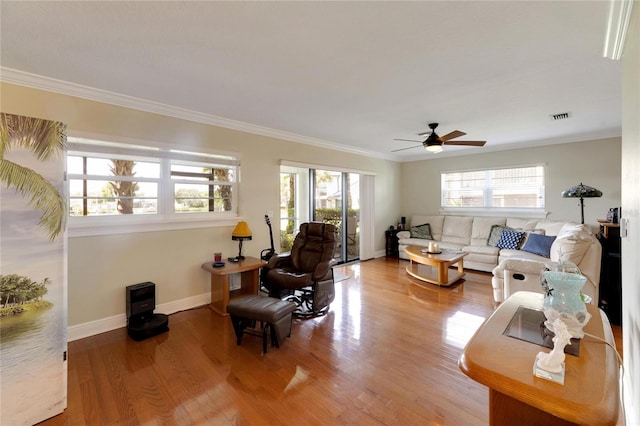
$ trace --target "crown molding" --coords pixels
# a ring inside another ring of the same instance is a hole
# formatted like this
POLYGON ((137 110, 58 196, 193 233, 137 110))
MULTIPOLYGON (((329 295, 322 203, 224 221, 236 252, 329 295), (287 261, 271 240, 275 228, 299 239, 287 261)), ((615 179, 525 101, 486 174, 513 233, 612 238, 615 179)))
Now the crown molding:
POLYGON ((0 81, 13 84, 57 93, 128 108, 219 127, 275 138, 303 144, 386 160, 398 161, 394 156, 381 154, 376 152, 330 142, 297 134, 207 114, 195 111, 91 87, 0 66, 0 81))
POLYGON ((631 17, 631 13, 635 2, 634 0, 609 0, 609 10, 606 29, 603 56, 613 60, 619 60, 621 59, 631 17))

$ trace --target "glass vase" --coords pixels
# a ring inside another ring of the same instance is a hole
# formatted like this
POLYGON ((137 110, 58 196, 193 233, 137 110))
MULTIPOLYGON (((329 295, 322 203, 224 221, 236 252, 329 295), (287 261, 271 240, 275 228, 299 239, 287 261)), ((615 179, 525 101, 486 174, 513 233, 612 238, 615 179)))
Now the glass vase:
POLYGON ((581 296, 581 290, 587 280, 585 276, 577 273, 560 271, 543 271, 543 279, 546 284, 547 293, 543 302, 543 311, 546 318, 545 325, 549 330, 555 333, 553 322, 559 318, 565 323, 569 332, 573 338, 582 338, 584 335, 582 328, 587 324, 591 317, 587 310, 586 305, 581 296))

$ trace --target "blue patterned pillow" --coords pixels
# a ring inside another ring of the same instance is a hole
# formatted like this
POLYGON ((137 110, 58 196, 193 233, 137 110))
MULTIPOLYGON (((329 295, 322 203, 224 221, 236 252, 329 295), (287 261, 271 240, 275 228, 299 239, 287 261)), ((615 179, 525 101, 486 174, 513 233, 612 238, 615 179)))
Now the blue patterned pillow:
POLYGON ((518 249, 520 243, 525 233, 520 231, 510 230, 504 229, 496 246, 497 247, 503 249, 518 249))

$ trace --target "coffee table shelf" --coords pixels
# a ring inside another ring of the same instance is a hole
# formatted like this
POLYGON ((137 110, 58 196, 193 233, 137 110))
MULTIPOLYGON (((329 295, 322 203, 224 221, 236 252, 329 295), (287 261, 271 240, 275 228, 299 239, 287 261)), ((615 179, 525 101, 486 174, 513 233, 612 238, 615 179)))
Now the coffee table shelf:
POLYGON ((409 264, 405 270, 408 274, 417 279, 431 284, 435 284, 441 286, 450 286, 465 275, 463 267, 463 258, 468 254, 462 252, 444 251, 439 254, 428 254, 421 251, 424 247, 412 246, 408 246, 405 250, 409 258, 409 264), (450 272, 449 267, 457 263, 457 270, 450 272))

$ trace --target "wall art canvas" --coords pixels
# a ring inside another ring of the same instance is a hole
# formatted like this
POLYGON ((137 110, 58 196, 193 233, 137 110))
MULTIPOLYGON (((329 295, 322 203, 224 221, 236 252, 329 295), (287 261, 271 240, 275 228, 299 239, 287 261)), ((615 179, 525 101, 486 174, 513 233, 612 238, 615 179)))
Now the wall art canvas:
POLYGON ((60 413, 66 408, 67 367, 66 358, 67 345, 66 258, 66 203, 64 195, 65 152, 65 126, 61 123, 1 113, 0 175, 0 425, 32 425, 60 413))

